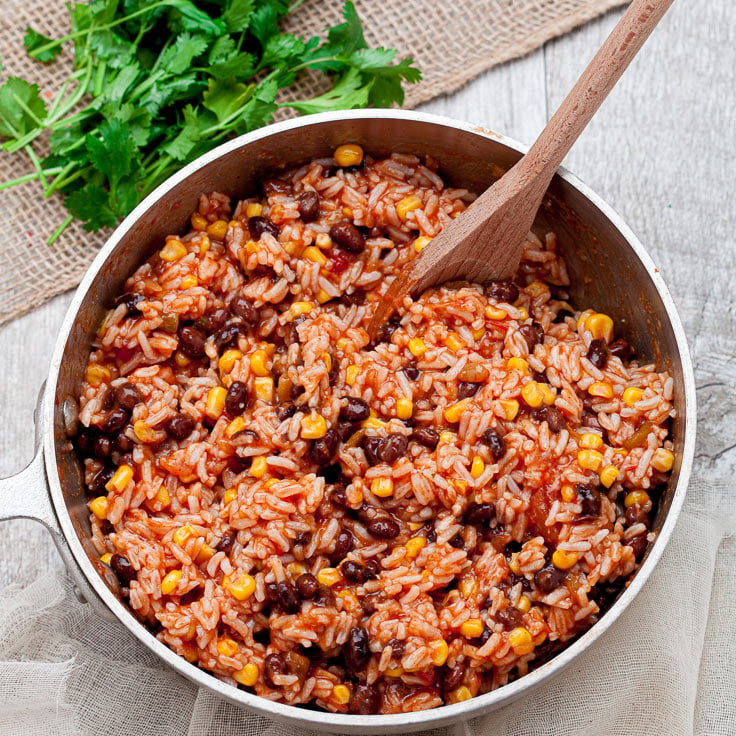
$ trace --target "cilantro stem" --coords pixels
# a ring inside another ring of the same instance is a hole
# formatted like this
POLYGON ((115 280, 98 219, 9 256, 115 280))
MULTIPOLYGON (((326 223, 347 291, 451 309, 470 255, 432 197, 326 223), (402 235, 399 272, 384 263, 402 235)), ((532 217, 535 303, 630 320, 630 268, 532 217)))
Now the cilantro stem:
POLYGON ((89 165, 78 170, 72 174, 62 178, 61 175, 57 176, 52 185, 54 191, 62 189, 86 174, 90 172, 91 168, 89 165))
POLYGON ((69 161, 59 172, 58 174, 47 188, 44 194, 45 198, 48 198, 64 184, 64 178, 76 167, 77 163, 76 161, 69 161))
MULTIPOLYGON (((35 171, 16 178, 12 180, 0 183, 0 191, 11 188, 18 185, 39 179, 41 175, 39 171, 35 171)), ((60 173, 62 169, 59 167, 56 167, 43 170, 43 174, 50 176, 60 173)))
POLYGON ((64 231, 70 225, 74 218, 73 214, 69 214, 51 235, 48 239, 47 242, 48 245, 52 245, 64 231))
POLYGON ((29 144, 24 149, 39 176, 45 191, 48 187, 48 181, 44 170, 38 157, 33 149, 29 144))

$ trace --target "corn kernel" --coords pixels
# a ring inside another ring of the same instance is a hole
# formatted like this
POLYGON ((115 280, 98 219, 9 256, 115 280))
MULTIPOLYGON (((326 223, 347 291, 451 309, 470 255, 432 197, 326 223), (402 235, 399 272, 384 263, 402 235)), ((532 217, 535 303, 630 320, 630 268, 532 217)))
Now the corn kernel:
POLYGON ((253 459, 248 473, 253 477, 258 478, 262 478, 266 473, 268 468, 267 461, 265 456, 258 456, 253 459))
POLYGON ((405 543, 406 554, 409 559, 415 559, 426 545, 426 538, 422 536, 418 536, 410 539, 405 543))
POLYGON ((623 391, 623 400, 625 404, 629 407, 633 407, 637 402, 641 400, 644 392, 641 388, 633 387, 629 387, 623 391))
POLYGON ((499 404, 503 412, 504 417, 507 421, 511 421, 517 416, 519 409, 519 402, 514 399, 509 400, 499 400, 499 404))
POLYGON ((314 241, 317 247, 323 250, 331 249, 333 242, 329 234, 323 232, 317 234, 314 241))
POLYGON ((370 417, 361 423, 361 427, 367 429, 378 429, 386 427, 386 423, 380 420, 375 417, 370 417))
POLYGON ((231 675, 238 683, 248 687, 254 686, 258 680, 260 672, 258 666, 253 663, 248 663, 241 669, 231 675))
POLYGON ((561 488, 561 497, 564 502, 569 503, 575 502, 577 499, 577 493, 575 489, 572 485, 568 484, 564 484, 561 488))
POLYGON ((245 250, 248 255, 251 255, 257 253, 261 250, 261 246, 257 242, 253 240, 248 240, 245 245, 245 250))
POLYGON ((185 367, 191 364, 192 361, 185 355, 181 351, 177 350, 175 353, 174 358, 175 362, 178 367, 185 367))
POLYGON ((319 413, 314 412, 302 418, 300 423, 301 427, 301 437, 304 439, 320 439, 326 435, 328 428, 325 418, 319 413))
POLYGON ((603 446, 603 440, 600 435, 593 433, 585 433, 581 435, 579 442, 580 447, 596 450, 600 450, 603 446))
POLYGON ((662 448, 658 448, 654 453, 651 460, 651 465, 660 472, 667 472, 672 469, 674 462, 674 455, 672 451, 662 448))
POLYGON ((161 580, 161 592, 164 596, 173 593, 182 577, 182 571, 177 569, 170 572, 161 580))
POLYGON ((483 460, 480 456, 476 455, 473 458, 471 465, 470 473, 473 479, 478 479, 483 472, 485 468, 485 464, 483 460))
POLYGON ((486 331, 485 327, 481 327, 477 329, 472 331, 472 334, 475 341, 479 340, 483 337, 486 332, 486 331))
POLYGON ((193 214, 191 218, 191 222, 193 229, 200 231, 204 231, 207 227, 208 223, 206 218, 198 214, 193 214))
POLYGON ((462 479, 456 479, 449 481, 453 486, 460 494, 464 494, 468 487, 468 482, 462 479))
POLYGON ((511 556, 507 563, 509 568, 515 575, 519 575, 521 570, 520 565, 518 561, 518 552, 514 552, 511 556))
POLYGON ((642 490, 636 490, 628 493, 624 499, 624 506, 628 508, 634 505, 644 506, 650 499, 648 493, 642 490))
POLYGON ((407 525, 411 531, 417 531, 423 527, 425 525, 421 522, 408 522, 407 525))
POLYGON ((547 384, 539 382, 539 389, 543 396, 543 400, 545 405, 550 406, 555 402, 556 397, 555 393, 551 387, 547 384))
POLYGON ((194 274, 189 274, 182 279, 180 285, 182 289, 188 289, 196 287, 199 284, 198 279, 194 274))
POLYGON ((360 370, 359 366, 352 364, 347 367, 345 381, 347 385, 352 386, 356 383, 360 370))
POLYGON ((539 383, 535 381, 530 381, 521 388, 521 395, 526 404, 532 408, 539 408, 544 402, 544 394, 541 389, 539 383))
POLYGON ((463 685, 450 693, 450 699, 452 703, 459 702, 463 702, 468 700, 472 698, 472 692, 467 686, 463 685))
POLYGON ((479 582, 473 577, 464 577, 458 585, 458 589, 461 595, 465 598, 470 598, 475 596, 479 591, 479 582))
POLYGON ((554 566, 561 570, 568 570, 576 564, 579 558, 577 553, 561 549, 556 549, 552 556, 552 562, 554 566))
POLYGON ((531 600, 527 596, 523 595, 519 597, 516 606, 517 610, 521 611, 522 613, 526 613, 530 610, 531 606, 531 600))
POLYGON ((204 253, 208 251, 211 247, 211 243, 210 238, 206 235, 201 235, 196 239, 199 245, 199 249, 200 253, 204 253))
POLYGON ((589 331, 594 339, 604 339, 606 343, 610 343, 613 337, 614 325, 613 320, 607 315, 599 313, 593 313, 585 320, 584 324, 585 328, 589 331))
POLYGON ((447 659, 449 652, 449 647, 447 643, 443 638, 429 642, 429 647, 432 663, 437 667, 444 665, 447 659))
POLYGON ((192 526, 187 524, 179 528, 174 532, 173 537, 174 542, 180 546, 181 546, 194 534, 194 530, 192 526))
POLYGON ((236 499, 238 494, 237 489, 232 488, 227 490, 223 496, 223 504, 226 505, 230 504, 234 500, 236 499))
POLYGON ((462 415, 468 408, 471 402, 470 397, 459 401, 447 407, 444 412, 444 417, 446 421, 453 423, 459 422, 462 415))
POLYGON ((481 636, 485 627, 482 620, 479 618, 470 618, 461 624, 460 629, 460 633, 467 638, 475 638, 481 636))
POLYGON ((229 657, 233 657, 238 653, 239 649, 237 642, 230 638, 223 638, 217 643, 216 648, 219 654, 229 657))
POLYGON ((206 229, 207 235, 219 241, 223 241, 228 229, 228 221, 220 219, 210 224, 206 229))
POLYGON ((218 361, 218 367, 221 374, 226 374, 231 372, 236 362, 242 357, 242 353, 238 350, 234 349, 230 349, 225 351, 218 361))
POLYGON ((342 684, 339 684, 334 686, 332 694, 334 699, 338 704, 343 705, 347 704, 350 700, 351 694, 350 688, 346 685, 342 684))
POLYGON ((549 289, 547 285, 539 281, 534 281, 525 287, 525 291, 531 296, 535 298, 543 295, 544 294, 549 293, 549 289))
POLYGON ((457 437, 455 433, 449 430, 443 430, 440 434, 440 441, 446 444, 453 444, 457 437))
POLYGON ((263 377, 270 375, 270 370, 267 364, 268 362, 268 356, 265 350, 260 349, 253 352, 249 358, 250 367, 252 371, 256 376, 263 377))
POLYGON ((105 485, 105 489, 110 492, 115 491, 121 493, 125 490, 129 483, 133 478, 133 470, 128 464, 123 464, 118 467, 113 475, 105 485))
POLYGON ((378 497, 383 498, 392 496, 394 491, 394 483, 392 478, 388 477, 379 477, 373 479, 371 485, 371 490, 372 494, 378 497))
POLYGON ((259 377, 254 378, 254 392, 256 397, 261 400, 269 403, 273 401, 274 389, 274 382, 272 377, 268 376, 259 377))
POLYGON ((103 564, 108 565, 109 565, 112 557, 112 553, 108 552, 100 556, 100 560, 103 564))
POLYGON ((225 406, 227 391, 223 386, 215 386, 209 390, 205 404, 205 415, 212 420, 218 419, 223 413, 225 406))
POLYGON ((318 263, 321 267, 328 263, 328 259, 320 249, 314 246, 307 246, 304 250, 302 254, 303 257, 313 262, 318 263))
POLYGON ((525 627, 518 627, 509 632, 509 643, 512 649, 517 656, 522 656, 531 652, 534 648, 534 644, 530 633, 525 627))
POLYGON ((167 262, 173 262, 181 259, 187 255, 187 250, 185 245, 181 241, 175 240, 169 240, 160 251, 159 254, 161 259, 167 262))
POLYGON ((450 332, 444 342, 447 347, 454 352, 457 352, 466 346, 466 344, 455 332, 450 332))
POLYGON ((410 419, 413 413, 413 401, 405 397, 397 399, 396 408, 396 415, 399 419, 404 420, 410 419))
POLYGON ((318 582, 329 587, 331 587, 341 580, 342 576, 338 569, 330 567, 324 567, 317 574, 318 582))
POLYGON ((169 505, 171 501, 171 498, 168 489, 162 485, 157 492, 154 499, 161 507, 165 507, 169 505))
POLYGON ((323 289, 319 289, 319 290, 316 296, 316 299, 319 304, 324 304, 331 300, 333 297, 329 294, 323 289))
POLYGON ((578 452, 577 459, 579 464, 582 468, 596 472, 598 471, 602 463, 603 457, 601 453, 595 450, 583 449, 578 452))
POLYGON ((432 239, 426 236, 420 236, 415 239, 413 243, 413 248, 416 253, 420 253, 429 243, 432 239))
POLYGON ((106 517, 108 506, 108 497, 100 496, 94 499, 89 503, 89 507, 93 514, 100 520, 104 520, 106 517))
POLYGON ((158 437, 154 429, 147 425, 144 420, 138 420, 134 422, 133 428, 135 436, 143 443, 151 444, 157 441, 158 437))
POLYGON ((619 474, 618 468, 614 465, 609 465, 601 470, 600 475, 600 480, 602 485, 607 488, 610 488, 617 479, 619 474))
POLYGON ((87 367, 85 376, 86 380, 91 386, 96 387, 111 380, 111 372, 109 368, 97 363, 92 363, 87 367))
POLYGON ((296 578, 303 574, 307 571, 306 567, 300 562, 292 562, 287 565, 287 570, 290 575, 294 578, 296 578))
POLYGON ((507 368, 510 370, 516 370, 524 374, 529 374, 529 364, 525 359, 517 357, 511 357, 507 362, 507 368))
POLYGON ((236 435, 241 432, 245 430, 247 426, 246 422, 243 416, 238 416, 229 423, 225 429, 225 435, 228 439, 232 439, 236 435))
POLYGON ((505 310, 495 307, 491 305, 486 306, 484 311, 485 317, 491 320, 496 321, 500 321, 505 319, 509 315, 505 310))
POLYGON ((529 312, 525 307, 521 306, 517 308, 519 314, 518 321, 520 322, 524 322, 529 319, 529 312))
POLYGON ((417 337, 414 337, 409 340, 408 345, 409 350, 413 356, 420 358, 426 353, 427 349, 426 345, 422 339, 417 337))
POLYGON ((328 373, 332 370, 332 356, 328 352, 324 352, 321 357, 327 369, 328 373))
POLYGON ((397 203, 395 207, 397 214, 402 220, 406 220, 408 213, 423 206, 422 205, 422 200, 416 195, 411 195, 404 198, 397 203))
POLYGON ((256 590, 256 583, 253 577, 248 574, 242 574, 233 582, 229 582, 226 587, 229 593, 237 600, 244 601, 250 598, 256 590))
POLYGON ((261 216, 263 211, 263 205, 259 202, 251 202, 246 205, 246 216, 249 218, 254 217, 261 216))
POLYGON ((588 391, 589 395, 597 397, 606 398, 610 399, 614 396, 613 388, 610 384, 603 382, 595 382, 589 386, 588 391))
POLYGON ((397 678, 404 674, 404 669, 400 665, 396 667, 388 668, 384 671, 384 674, 393 677, 397 678))
POLYGON ((335 150, 333 156, 337 164, 342 167, 358 166, 362 163, 364 154, 362 147, 358 144, 348 143, 340 146, 335 150))

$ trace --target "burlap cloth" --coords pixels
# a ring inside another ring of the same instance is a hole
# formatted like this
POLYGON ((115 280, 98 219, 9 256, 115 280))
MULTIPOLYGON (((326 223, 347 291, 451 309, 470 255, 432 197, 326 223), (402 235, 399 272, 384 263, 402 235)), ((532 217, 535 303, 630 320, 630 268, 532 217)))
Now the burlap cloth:
MULTIPOLYGON (((525 54, 549 40, 614 7, 625 4, 625 0, 466 0, 462 3, 439 0, 407 0, 403 2, 355 0, 369 44, 397 48, 401 56, 413 55, 423 74, 424 81, 407 89, 406 106, 410 107, 456 89, 489 67, 525 54)), ((42 200, 40 187, 33 182, 0 192, 0 321, 0 325, 42 304, 50 298, 76 285, 108 233, 89 234, 75 223, 51 247, 45 242, 67 215, 60 197, 42 200)), ((26 57, 22 41, 27 24, 54 38, 67 32, 63 0, 2 0, 0 12, 0 52, 3 64, 2 76, 17 75, 38 82, 43 91, 55 91, 69 70, 69 57, 47 68, 26 57)), ((338 22, 342 0, 309 0, 300 7, 290 26, 308 36, 338 22)), ((31 172, 24 156, 4 153, 0 153, 0 183, 31 172)), ((310 81, 297 82, 308 92, 310 81)))

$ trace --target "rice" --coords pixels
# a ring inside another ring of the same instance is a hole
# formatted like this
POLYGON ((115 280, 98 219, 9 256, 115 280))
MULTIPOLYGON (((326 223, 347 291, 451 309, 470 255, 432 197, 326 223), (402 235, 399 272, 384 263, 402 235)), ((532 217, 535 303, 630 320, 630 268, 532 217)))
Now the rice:
POLYGON ((131 608, 172 650, 221 679, 272 700, 352 713, 390 713, 438 707, 498 688, 538 666, 592 624, 636 570, 654 534, 651 521, 674 458, 666 424, 673 414, 673 380, 652 365, 639 365, 606 316, 572 309, 567 302, 568 275, 553 233, 529 236, 517 280, 481 286, 468 283, 433 289, 405 304, 371 344, 365 329, 377 303, 414 254, 416 237, 432 238, 475 198, 465 190, 446 189, 432 161, 397 153, 347 170, 325 158, 263 183, 263 194, 233 204, 220 193, 201 196, 189 234, 169 236, 159 252, 134 273, 100 327, 80 393, 82 432, 76 440, 89 490, 93 545, 117 575, 131 608), (306 212, 316 196, 319 211, 306 212))

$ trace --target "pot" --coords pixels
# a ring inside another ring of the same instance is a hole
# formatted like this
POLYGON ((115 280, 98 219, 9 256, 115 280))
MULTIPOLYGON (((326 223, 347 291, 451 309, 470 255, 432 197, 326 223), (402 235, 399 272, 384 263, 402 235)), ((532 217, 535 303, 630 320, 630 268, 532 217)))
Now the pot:
POLYGON ((79 427, 76 402, 91 344, 104 313, 136 267, 158 249, 166 234, 183 231, 201 193, 217 190, 234 197, 246 196, 262 176, 329 153, 343 141, 359 142, 372 156, 396 151, 433 155, 450 185, 481 191, 519 159, 525 148, 510 139, 472 125, 425 114, 395 110, 361 110, 316 115, 280 123, 227 142, 182 169, 149 195, 118 227, 97 256, 79 286, 60 331, 47 380, 36 411, 37 452, 29 466, 15 477, 0 481, 0 519, 23 517, 35 519, 47 526, 77 586, 78 594, 105 617, 118 621, 167 665, 193 682, 259 714, 296 726, 320 731, 371 734, 415 731, 476 717, 527 694, 560 671, 605 633, 633 600, 656 565, 671 534, 684 499, 694 451, 696 410, 693 372, 682 326, 667 288, 643 246, 615 212, 567 170, 558 170, 535 223, 542 230, 555 230, 573 281, 572 302, 610 314, 642 357, 669 371, 674 380, 676 417, 671 426, 677 459, 653 526, 659 534, 633 580, 599 622, 552 659, 511 684, 464 702, 410 714, 359 716, 321 712, 272 702, 222 682, 169 650, 133 614, 121 596, 116 576, 100 562, 90 540, 89 515, 81 468, 70 441, 79 427))

